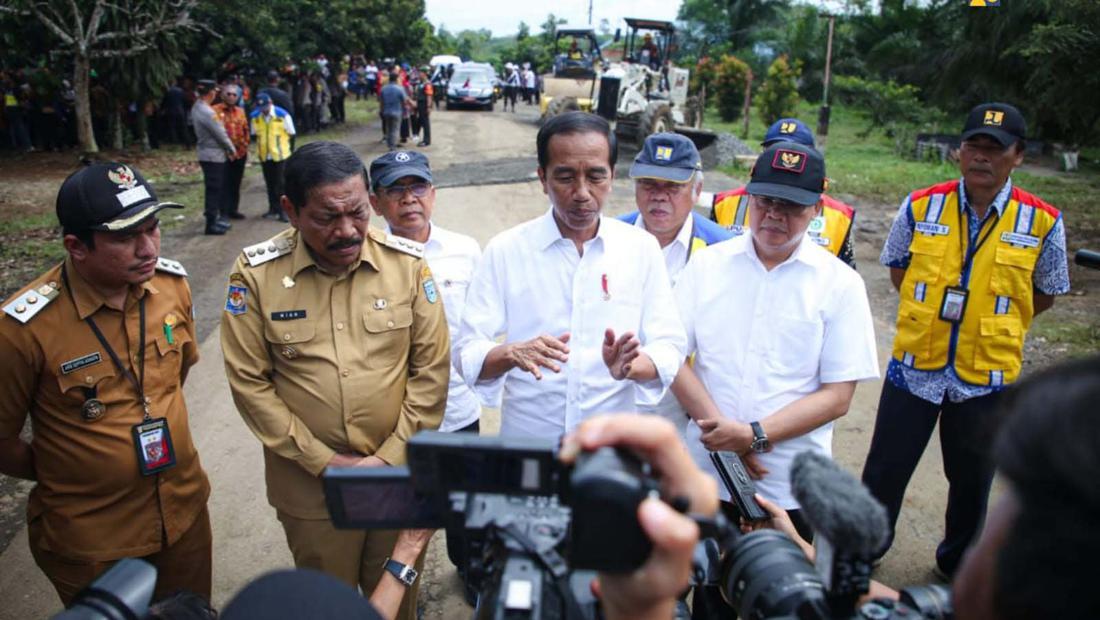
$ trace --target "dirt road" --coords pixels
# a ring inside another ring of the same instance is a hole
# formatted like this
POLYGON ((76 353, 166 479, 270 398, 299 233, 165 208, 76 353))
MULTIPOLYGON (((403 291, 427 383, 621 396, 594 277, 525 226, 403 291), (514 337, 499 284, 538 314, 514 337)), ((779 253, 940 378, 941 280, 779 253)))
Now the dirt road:
MULTIPOLYGON (((218 321, 224 302, 224 283, 233 260, 242 247, 271 237, 281 226, 256 217, 266 209, 262 180, 257 173, 249 176, 243 198, 243 211, 250 216, 224 237, 203 237, 200 220, 190 221, 164 235, 163 254, 181 261, 190 270, 203 361, 192 371, 185 391, 192 418, 193 433, 214 488, 210 503, 215 539, 215 605, 221 605, 240 587, 266 570, 291 564, 283 534, 265 497, 260 445, 243 424, 233 406, 225 380, 218 341, 218 321)), ((495 233, 543 213, 548 205, 535 176, 535 109, 523 108, 518 113, 438 112, 433 117, 433 145, 423 151, 430 157, 439 189, 434 219, 445 227, 471 235, 484 245, 495 233)), ((945 489, 938 445, 934 439, 913 480, 899 526, 897 542, 876 576, 892 586, 931 582, 932 552, 941 534, 945 489)), ((888 359, 896 297, 877 258, 894 206, 856 203, 859 210, 856 251, 871 299, 882 364, 888 359)), ((59 609, 56 596, 30 557, 24 527, 0 557, 0 618, 42 618, 59 609)), ((858 475, 869 443, 880 383, 871 381, 858 387, 851 412, 837 424, 834 446, 835 458, 858 475)), ((447 561, 441 533, 433 539, 421 592, 426 619, 469 617, 453 567, 447 561)), ((607 213, 615 215, 632 209, 632 189, 624 174, 633 153, 622 153, 619 174, 607 213)), ((366 162, 381 153, 380 132, 375 128, 349 136, 346 142, 362 154, 366 162)), ((720 173, 707 171, 707 191, 725 190, 736 182, 720 173)), ((482 431, 495 432, 500 415, 487 409, 482 431)))

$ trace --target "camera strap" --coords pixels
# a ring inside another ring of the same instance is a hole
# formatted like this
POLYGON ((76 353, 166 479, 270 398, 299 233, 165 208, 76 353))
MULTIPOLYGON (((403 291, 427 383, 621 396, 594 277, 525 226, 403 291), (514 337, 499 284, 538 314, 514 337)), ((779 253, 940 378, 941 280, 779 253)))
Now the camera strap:
POLYGON ((553 577, 554 584, 566 605, 566 618, 580 620, 585 617, 583 612, 572 593, 569 583, 569 573, 567 564, 561 556, 552 548, 545 550, 540 550, 531 539, 512 523, 501 530, 523 547, 525 551, 536 557, 543 566, 553 577))

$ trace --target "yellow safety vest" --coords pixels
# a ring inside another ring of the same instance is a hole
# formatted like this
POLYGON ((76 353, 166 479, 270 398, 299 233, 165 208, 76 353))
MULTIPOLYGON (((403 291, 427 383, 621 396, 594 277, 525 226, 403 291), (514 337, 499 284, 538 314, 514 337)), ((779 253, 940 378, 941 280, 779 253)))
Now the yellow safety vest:
POLYGON ((1032 274, 1046 238, 1060 216, 1058 210, 1031 194, 1014 187, 999 217, 990 217, 979 232, 976 252, 968 247, 967 218, 960 212, 958 180, 917 191, 910 195, 910 210, 914 224, 910 262, 900 287, 900 298, 893 358, 917 370, 939 370, 951 364, 960 379, 973 385, 998 386, 1014 383, 1021 369, 1024 338, 1034 315, 1032 274), (968 292, 961 322, 950 322, 939 317, 947 287, 965 288, 968 292), (965 265, 964 255, 973 252, 970 266, 965 265))
POLYGON ((275 115, 270 117, 263 113, 253 116, 251 120, 256 140, 257 150, 260 161, 283 161, 291 155, 289 134, 286 130, 283 116, 277 112, 275 115))
MULTIPOLYGON (((822 213, 811 222, 807 232, 813 241, 838 257, 843 249, 843 242, 849 233, 854 215, 854 208, 822 193, 821 197, 823 206, 822 213)), ((743 187, 714 195, 711 219, 736 235, 742 234, 749 227, 749 208, 748 194, 743 187)))

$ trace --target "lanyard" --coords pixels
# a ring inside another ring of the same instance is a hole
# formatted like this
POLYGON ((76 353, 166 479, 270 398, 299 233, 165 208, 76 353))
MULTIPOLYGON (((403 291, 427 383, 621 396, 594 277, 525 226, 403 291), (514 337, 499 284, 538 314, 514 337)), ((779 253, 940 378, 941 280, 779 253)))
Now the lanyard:
MULTIPOLYGON (((149 405, 143 389, 145 364, 144 360, 145 350, 145 296, 139 300, 139 348, 141 355, 138 361, 139 369, 139 377, 135 377, 131 371, 123 365, 117 354, 106 339, 90 315, 84 319, 100 343, 106 351, 117 369, 131 384, 135 389, 140 399, 144 413, 144 421, 151 420, 149 405)), ((71 299, 73 297, 65 266, 62 266, 62 278, 71 299)))
MULTIPOLYGON (((959 278, 959 284, 962 285, 963 274, 967 272, 976 254, 980 249, 996 227, 1000 217, 1000 213, 991 204, 989 208, 994 210, 994 216, 989 226, 984 235, 980 233, 984 223, 979 222, 979 237, 977 242, 970 251, 965 251, 964 246, 963 235, 959 235, 960 252, 963 256, 964 260, 959 278)), ((969 217, 965 214, 965 209, 960 207, 960 219, 964 219, 967 223, 966 242, 968 248, 970 235, 969 230, 969 217)))

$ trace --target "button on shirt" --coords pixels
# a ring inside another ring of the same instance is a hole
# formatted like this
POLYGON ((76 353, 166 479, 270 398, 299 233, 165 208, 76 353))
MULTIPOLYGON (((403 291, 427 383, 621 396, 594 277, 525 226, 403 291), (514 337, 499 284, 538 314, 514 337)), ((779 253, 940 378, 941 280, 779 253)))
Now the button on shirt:
MULTIPOLYGON (((743 423, 758 421, 820 388, 821 384, 878 378, 877 352, 867 294, 861 276, 805 236, 793 256, 768 272, 755 253, 750 233, 698 251, 680 276, 675 292, 688 341, 688 354, 695 353, 693 368, 723 415, 743 423), (738 329, 730 329, 731 317, 738 317, 738 329)), ((783 508, 792 510, 798 506, 790 492, 789 469, 795 455, 807 449, 831 456, 832 422, 802 436, 775 443, 772 451, 758 456, 761 464, 771 472, 756 484, 761 495, 783 508)), ((686 439, 692 455, 703 470, 715 475, 697 425, 690 421, 686 439)), ((719 482, 722 499, 729 497, 719 482)))
POLYGON ((684 357, 684 337, 657 242, 651 235, 614 219, 601 217, 596 237, 584 243, 582 257, 572 241, 561 236, 551 209, 544 215, 502 233, 489 242, 467 295, 459 339, 453 353, 457 369, 485 402, 493 402, 496 390, 503 389, 501 435, 555 437, 572 429, 583 420, 597 413, 634 411, 636 392, 639 402, 657 403, 671 384, 684 357), (524 370, 514 369, 491 381, 477 381, 486 356, 504 334, 506 342, 524 342, 545 333, 556 337, 570 332, 569 357, 559 374, 544 368, 541 382, 524 370), (617 336, 633 330, 656 367, 659 377, 644 384, 613 379, 602 359, 601 348, 606 327, 614 330, 617 336))
MULTIPOLYGON (((467 290, 481 255, 481 249, 477 241, 471 237, 449 231, 432 222, 425 248, 424 257, 431 269, 438 289, 442 297, 452 344, 457 340, 467 290)), ((466 427, 480 418, 481 405, 477 396, 465 383, 453 364, 451 368, 446 410, 439 431, 453 431, 466 427)))
MULTIPOLYGON (((951 363, 941 370, 926 371, 910 368, 892 358, 887 367, 887 379, 896 386, 924 400, 939 404, 946 399, 952 402, 960 402, 1002 390, 1008 386, 978 386, 967 383, 957 376, 951 363)), ((1069 292, 1070 286, 1063 219, 1059 218, 1044 240, 1032 277, 1033 287, 1037 292, 1048 295, 1060 295, 1069 292)), ((911 258, 909 250, 915 226, 908 195, 900 207, 880 256, 880 262, 887 267, 907 269, 911 258)), ((960 207, 967 218, 968 248, 977 243, 979 234, 988 219, 1003 212, 1012 190, 1010 178, 994 198, 981 222, 967 200, 963 180, 959 181, 959 195, 960 207)))

